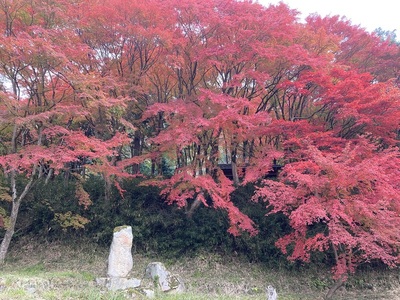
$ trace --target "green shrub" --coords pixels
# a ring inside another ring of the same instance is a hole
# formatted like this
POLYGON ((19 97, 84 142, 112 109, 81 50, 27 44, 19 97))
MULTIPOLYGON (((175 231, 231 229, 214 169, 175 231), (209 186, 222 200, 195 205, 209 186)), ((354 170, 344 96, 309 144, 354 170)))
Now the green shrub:
MULTIPOLYGON (((21 208, 19 235, 34 234, 47 239, 58 238, 72 239, 84 236, 100 244, 108 246, 111 242, 113 229, 118 226, 126 224, 132 226, 134 250, 141 252, 151 252, 170 258, 207 251, 218 252, 225 254, 235 253, 246 257, 251 261, 261 261, 273 266, 293 267, 297 264, 289 264, 281 252, 275 246, 276 240, 289 232, 290 228, 287 218, 281 214, 267 215, 266 203, 258 203, 250 201, 254 191, 254 187, 250 185, 239 187, 232 195, 232 201, 246 214, 254 221, 259 231, 257 236, 252 237, 245 233, 240 236, 235 237, 228 233, 229 221, 225 211, 200 206, 189 219, 184 209, 180 209, 173 205, 167 205, 159 195, 160 190, 153 186, 141 185, 142 179, 138 178, 124 181, 120 184, 125 191, 123 198, 114 186, 105 197, 105 182, 101 176, 91 175, 84 183, 84 189, 90 196, 92 204, 86 208, 78 204, 75 194, 76 182, 73 177, 68 180, 61 176, 55 177, 51 184, 38 183, 21 208), (83 228, 74 227, 75 220, 90 220, 83 228), (59 216, 71 216, 70 220, 65 220, 59 216)), ((326 261, 326 255, 314 256, 315 264, 326 261)))
POLYGON ((59 235, 64 228, 61 223, 57 221, 56 214, 64 215, 68 212, 75 216, 84 211, 83 207, 79 205, 78 201, 75 197, 75 187, 76 183, 74 179, 67 180, 62 176, 57 176, 48 185, 43 181, 38 181, 27 195, 22 204, 20 209, 15 238, 29 234, 35 235, 46 238, 50 238, 55 235, 59 235))

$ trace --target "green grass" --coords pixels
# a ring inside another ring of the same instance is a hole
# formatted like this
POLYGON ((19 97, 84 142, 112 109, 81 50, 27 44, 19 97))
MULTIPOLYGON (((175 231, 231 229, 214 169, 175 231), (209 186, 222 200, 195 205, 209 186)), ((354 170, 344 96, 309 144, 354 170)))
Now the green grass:
POLYGON ((96 289, 87 289, 85 290, 66 290, 62 292, 54 291, 48 291, 42 295, 43 299, 50 300, 62 299, 93 300, 126 300, 126 296, 120 292, 103 292, 96 289))
MULTIPOLYGON (((158 295, 155 299, 166 300, 208 300, 212 299, 219 300, 232 300, 236 299, 245 300, 265 300, 266 298, 265 292, 261 294, 255 295, 236 295, 238 296, 232 295, 213 295, 211 298, 210 295, 202 295, 196 294, 187 293, 183 294, 174 294, 158 295)), ((279 300, 286 300, 305 299, 309 299, 307 298, 294 298, 294 296, 286 295, 279 295, 279 300)), ((316 300, 315 298, 308 298, 311 299, 316 300)))
MULTIPOLYGON (((209 300, 210 298, 209 296, 205 295, 197 295, 191 294, 185 293, 187 294, 177 295, 169 295, 159 296, 158 300, 159 299, 166 300, 176 300, 180 299, 195 300, 209 300)), ((261 296, 255 296, 257 297, 251 296, 237 296, 239 297, 222 295, 217 295, 212 298, 212 299, 219 300, 242 299, 260 299, 265 300, 265 295, 261 296)))
POLYGON ((36 264, 22 268, 18 273, 27 276, 34 276, 40 274, 42 274, 47 271, 43 263, 41 262, 36 264))
MULTIPOLYGON (((183 294, 168 294, 157 292, 154 299, 167 300, 208 300, 212 299, 221 300, 235 299, 250 300, 266 299, 265 286, 272 285, 278 290, 279 300, 314 300, 321 299, 332 283, 328 270, 306 268, 292 272, 282 269, 271 269, 261 264, 251 263, 244 259, 234 256, 223 256, 216 254, 204 253, 194 257, 184 257, 174 260, 165 260, 161 257, 149 257, 145 255, 134 254, 134 267, 131 275, 136 278, 142 278, 146 265, 153 261, 162 261, 170 272, 178 275, 184 279, 187 292, 183 294)), ((60 299, 119 300, 132 299, 131 294, 136 294, 135 299, 147 299, 136 291, 128 291, 110 292, 96 285, 95 278, 105 276, 107 264, 108 248, 101 248, 96 245, 83 242, 79 245, 69 246, 61 242, 41 244, 31 240, 24 240, 15 244, 8 256, 5 264, 0 271, 0 300, 27 299, 40 299, 51 300, 60 299)), ((395 300, 400 291, 399 287, 400 277, 397 272, 368 271, 361 273, 348 281, 345 287, 338 291, 336 299, 345 300, 375 299, 379 293, 379 299, 395 300)))

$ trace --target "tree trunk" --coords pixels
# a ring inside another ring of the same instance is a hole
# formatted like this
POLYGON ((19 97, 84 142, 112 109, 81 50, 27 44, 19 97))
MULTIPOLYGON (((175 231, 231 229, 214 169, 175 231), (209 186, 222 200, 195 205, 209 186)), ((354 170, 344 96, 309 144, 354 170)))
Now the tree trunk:
POLYGON ((323 299, 328 300, 332 299, 333 296, 336 291, 344 284, 345 280, 344 281, 344 276, 343 276, 337 280, 334 285, 330 288, 328 292, 323 299))
POLYGON ((5 258, 8 252, 9 247, 10 243, 15 231, 16 220, 17 220, 20 204, 21 203, 20 199, 16 199, 16 200, 12 202, 12 208, 10 218, 10 223, 6 230, 5 234, 0 246, 0 265, 4 264, 5 258))
MULTIPOLYGON (((343 285, 346 280, 346 274, 342 274, 337 280, 334 285, 330 288, 328 292, 323 299, 328 300, 332 299, 333 296, 336 291, 343 285)), ((338 247, 331 242, 331 246, 333 251, 336 263, 337 265, 339 262, 339 257, 337 248, 335 247, 338 247)))
POLYGON ((199 198, 200 194, 203 198, 205 193, 201 192, 200 193, 196 198, 189 208, 186 213, 188 217, 188 218, 192 218, 194 212, 202 203, 202 202, 199 198))
MULTIPOLYGON (((32 187, 33 181, 35 174, 32 174, 32 176, 19 197, 17 196, 16 183, 16 175, 15 171, 12 171, 10 176, 11 181, 12 195, 12 206, 10 218, 10 223, 6 230, 5 234, 0 246, 0 265, 4 264, 5 258, 8 252, 9 247, 10 243, 15 231, 15 227, 16 223, 21 202, 32 187)), ((34 166, 34 171, 36 168, 34 166)))
MULTIPOLYGON (((131 156, 133 157, 138 156, 142 154, 142 137, 140 132, 138 131, 140 130, 136 130, 134 134, 134 137, 133 142, 131 145, 131 156)), ((132 171, 131 169, 132 174, 138 174, 140 171, 140 164, 133 164, 132 167, 132 171)))
POLYGON ((239 185, 239 178, 238 173, 237 166, 236 162, 232 160, 231 165, 232 169, 232 173, 233 181, 234 185, 239 185))
POLYGON ((237 150, 236 146, 235 146, 231 153, 231 161, 232 173, 234 185, 239 185, 239 179, 237 167, 237 150))

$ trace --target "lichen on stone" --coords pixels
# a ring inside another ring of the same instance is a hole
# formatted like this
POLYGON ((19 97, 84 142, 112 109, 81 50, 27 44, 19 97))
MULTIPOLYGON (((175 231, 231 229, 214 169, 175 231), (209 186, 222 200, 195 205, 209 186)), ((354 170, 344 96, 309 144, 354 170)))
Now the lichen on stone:
POLYGON ((127 228, 131 226, 127 225, 120 225, 122 226, 115 227, 113 232, 115 233, 127 228))

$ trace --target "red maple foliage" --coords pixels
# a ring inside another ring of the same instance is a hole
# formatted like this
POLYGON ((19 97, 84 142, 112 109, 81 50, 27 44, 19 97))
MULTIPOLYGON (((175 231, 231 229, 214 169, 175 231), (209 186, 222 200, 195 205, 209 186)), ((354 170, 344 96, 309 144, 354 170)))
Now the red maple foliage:
MULTIPOLYGON (((186 2, 179 19, 186 41, 184 52, 176 52, 177 56, 182 55, 177 76, 179 92, 167 103, 153 105, 142 115, 143 121, 158 125, 157 134, 149 140, 154 147, 152 153, 162 155, 168 153, 178 164, 172 179, 157 181, 169 201, 185 207, 190 202, 208 205, 207 196, 218 207, 227 208, 233 225, 253 233, 252 223, 248 221, 240 223, 235 222, 231 213, 243 218, 230 202, 229 197, 233 187, 218 169, 218 162, 230 163, 234 173, 243 166, 247 166, 243 183, 252 182, 260 186, 254 199, 264 199, 273 209, 272 213, 283 212, 289 216, 293 232, 276 243, 286 254, 289 245, 295 249, 289 254, 290 259, 309 260, 313 251, 331 252, 337 262, 334 268, 335 278, 343 280, 361 263, 379 259, 391 267, 398 263, 399 236, 394 231, 399 222, 398 207, 399 196, 397 180, 399 113, 399 91, 393 79, 397 71, 387 73, 384 65, 395 64, 398 46, 337 18, 310 17, 305 25, 295 23, 295 13, 283 5, 263 9, 251 4, 228 1, 221 7, 217 2, 204 20, 201 14, 193 15, 197 4, 186 2), (263 179, 273 167, 273 160, 280 162, 284 167, 277 181, 263 179), (387 213, 393 225, 388 227, 383 216, 387 213), (199 75, 195 70, 204 70, 199 75)), ((240 181, 234 175, 234 184, 240 181)))
POLYGON ((285 166, 281 172, 279 181, 265 180, 253 199, 264 199, 274 208, 270 213, 283 212, 289 217, 293 232, 277 241, 277 246, 293 260, 299 259, 308 262, 313 251, 324 251, 332 250, 335 256, 336 264, 333 270, 336 278, 343 278, 354 271, 358 264, 381 259, 385 264, 394 267, 398 262, 399 237, 394 233, 400 224, 399 213, 400 206, 398 200, 399 186, 395 179, 400 175, 398 165, 400 157, 397 148, 391 148, 379 151, 365 139, 348 142, 341 152, 323 152, 306 140, 302 142, 301 159, 285 166), (289 254, 287 249, 290 244, 292 250, 289 254))
MULTIPOLYGON (((0 163, 3 173, 8 175, 16 210, 36 178, 49 178, 55 173, 64 171, 75 164, 112 177, 138 175, 143 161, 150 165, 150 184, 159 185, 166 200, 186 209, 189 217, 200 204, 227 211, 231 225, 229 231, 236 235, 244 231, 257 234, 256 225, 232 203, 230 196, 239 184, 252 183, 258 187, 254 200, 266 201, 273 213, 282 212, 289 217, 293 232, 276 243, 292 259, 308 261, 315 250, 331 253, 336 262, 334 275, 342 280, 361 263, 377 259, 391 266, 398 264, 399 235, 395 229, 399 222, 398 156, 400 119, 399 64, 399 44, 353 25, 344 18, 312 15, 303 23, 298 22, 297 12, 282 4, 265 7, 251 1, 217 0, 210 1, 176 0, 123 1, 119 0, 57 1, 19 1, 0 2, 0 71, 3 82, 0 96, 1 152, 0 163), (17 173, 26 175, 29 183, 20 195, 13 187, 17 173), (283 167, 279 176, 273 180, 265 179, 277 163, 283 167), (167 158, 174 173, 168 178, 164 177, 163 162, 167 158), (219 164, 231 165, 233 180, 226 178, 219 164)), ((91 203, 79 185, 76 192, 86 206, 91 203)))
MULTIPOLYGON (((79 162, 97 171, 114 174, 119 171, 110 163, 116 154, 116 149, 129 141, 124 133, 112 132, 112 136, 96 136, 85 133, 82 124, 92 121, 101 109, 107 111, 117 106, 124 107, 126 101, 125 97, 110 96, 110 90, 117 86, 114 80, 88 67, 95 60, 93 50, 80 41, 73 26, 69 26, 62 13, 63 2, 50 4, 31 1, 14 1, 11 6, 7 1, 0 4, 1 13, 0 23, 4 34, 0 35, 1 45, 0 56, 3 84, 0 94, 2 137, 2 153, 0 160, 3 174, 8 180, 10 186, 12 207, 10 218, 0 249, 0 262, 3 262, 14 230, 20 204, 30 190, 34 182, 42 178, 48 180, 60 171, 68 169, 70 164, 79 162), (16 186, 17 174, 22 174, 29 179, 21 191, 16 186)), ((79 185, 76 195, 84 207, 90 204, 87 193, 79 185)))

